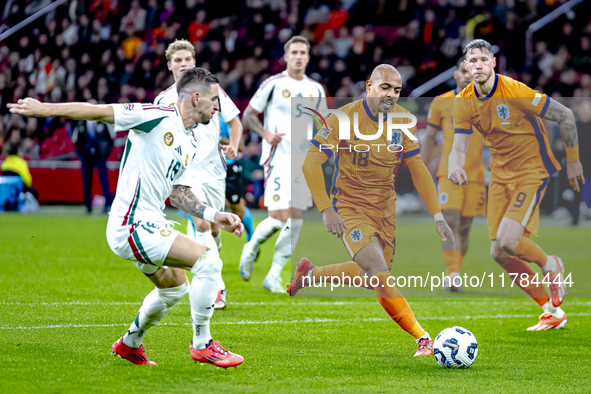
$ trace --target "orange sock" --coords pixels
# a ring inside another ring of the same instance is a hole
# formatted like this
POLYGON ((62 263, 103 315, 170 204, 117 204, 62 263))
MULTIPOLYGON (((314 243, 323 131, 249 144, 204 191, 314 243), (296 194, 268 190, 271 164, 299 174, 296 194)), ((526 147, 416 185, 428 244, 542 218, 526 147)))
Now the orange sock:
POLYGON ((391 275, 389 271, 382 271, 377 273, 371 278, 375 285, 377 277, 378 284, 374 289, 379 302, 393 320, 404 330, 410 334, 416 339, 423 337, 426 333, 416 319, 407 301, 396 288, 388 286, 388 279, 391 275))
POLYGON ((539 246, 533 241, 528 237, 522 237, 515 250, 514 255, 523 259, 527 261, 536 263, 539 267, 543 269, 547 261, 547 256, 540 246, 539 246))
MULTIPOLYGON (((312 272, 312 276, 316 279, 327 277, 338 277, 342 284, 346 285, 350 285, 353 278, 358 276, 362 277, 363 274, 361 268, 354 261, 350 261, 344 263, 336 264, 320 267, 315 268, 312 272)), ((331 282, 330 278, 327 282, 331 282)))
POLYGON ((463 264, 464 256, 461 255, 461 251, 458 250, 454 252, 452 251, 444 251, 444 256, 446 263, 446 276, 448 276, 453 272, 459 273, 461 269, 463 264))
POLYGON ((462 269, 465 257, 466 256, 462 255, 461 251, 459 251, 459 255, 458 259, 459 263, 459 269, 458 273, 462 269))
MULTIPOLYGON (((549 301, 549 297, 544 285, 540 284, 538 285, 531 283, 534 278, 535 273, 527 263, 515 257, 501 265, 508 273, 513 274, 518 273, 519 275, 515 281, 515 283, 521 288, 541 306, 545 304, 549 301), (521 275, 523 272, 529 276, 529 285, 525 287, 521 286, 521 275)), ((543 279, 538 276, 538 280, 540 283, 543 279)), ((510 279, 513 280, 514 275, 510 275, 510 279)))

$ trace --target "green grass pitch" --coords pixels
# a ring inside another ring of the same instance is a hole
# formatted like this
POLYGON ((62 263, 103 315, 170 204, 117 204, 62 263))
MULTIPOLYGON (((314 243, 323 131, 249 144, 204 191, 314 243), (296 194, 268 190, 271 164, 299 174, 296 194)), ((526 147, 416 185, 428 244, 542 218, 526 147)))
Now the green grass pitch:
MULTIPOLYGON (((408 299, 422 326, 434 336, 444 328, 458 324, 474 332, 479 344, 478 358, 469 370, 443 370, 432 357, 412 358, 416 347, 412 338, 391 321, 374 298, 296 298, 266 293, 261 284, 271 262, 273 240, 264 245, 250 282, 241 281, 237 268, 243 241, 224 233, 222 256, 225 263, 223 273, 229 294, 227 310, 214 312, 211 334, 231 351, 241 354, 247 360, 239 367, 226 370, 194 363, 188 354, 192 334, 188 297, 182 301, 156 326, 147 333, 144 342, 149 358, 159 364, 155 367, 139 367, 113 356, 110 348, 134 319, 144 296, 152 289, 151 283, 129 262, 119 259, 110 250, 105 240, 106 220, 105 216, 0 214, 0 392, 12 393, 31 392, 55 393, 70 392, 323 392, 588 392, 591 384, 590 348, 591 300, 583 294, 590 277, 591 258, 588 253, 591 229, 541 227, 539 244, 549 252, 561 256, 583 289, 562 304, 569 317, 567 329, 542 332, 524 331, 536 322, 541 309, 527 298, 489 298, 484 290, 469 290, 456 297, 437 289, 432 298, 408 299)), ((394 272, 430 262, 443 265, 440 243, 431 222, 401 218, 397 223, 397 248, 394 272)), ((312 262, 321 265, 349 260, 341 244, 327 235, 321 223, 309 221, 304 224, 300 241, 312 262), (331 252, 326 245, 336 245, 338 252, 331 252)), ((473 227, 470 250, 465 263, 467 272, 503 272, 490 258, 486 228, 482 223, 473 227)), ((291 273, 285 268, 282 281, 287 284, 291 273)))

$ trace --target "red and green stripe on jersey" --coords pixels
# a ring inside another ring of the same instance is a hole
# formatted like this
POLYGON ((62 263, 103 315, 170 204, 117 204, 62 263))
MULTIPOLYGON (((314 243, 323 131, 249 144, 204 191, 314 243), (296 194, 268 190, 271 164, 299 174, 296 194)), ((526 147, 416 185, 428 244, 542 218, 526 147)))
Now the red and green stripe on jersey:
POLYGON ((138 180, 136 184, 134 195, 130 203, 128 210, 125 215, 122 226, 135 223, 133 221, 139 200, 141 191, 141 172, 138 176, 138 180))

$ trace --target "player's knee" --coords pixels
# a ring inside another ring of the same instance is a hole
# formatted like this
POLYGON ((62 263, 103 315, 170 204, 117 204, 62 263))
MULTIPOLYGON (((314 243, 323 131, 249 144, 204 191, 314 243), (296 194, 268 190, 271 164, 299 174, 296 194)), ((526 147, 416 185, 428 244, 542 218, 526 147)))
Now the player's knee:
POLYGON ((496 244, 494 241, 491 245, 491 248, 490 253, 492 258, 493 258, 496 262, 503 252, 496 244))
POLYGON ((190 287, 189 283, 185 278, 185 282, 181 285, 176 287, 161 289, 157 289, 160 296, 166 303, 170 308, 188 295, 190 291, 190 287))
POLYGON ((511 237, 497 234, 497 242, 498 248, 507 253, 511 255, 513 255, 516 247, 519 242, 519 239, 516 240, 511 237))
POLYGON ((455 234, 459 233, 461 229, 460 226, 460 219, 461 221, 460 211, 456 209, 447 209, 442 211, 444 218, 448 225, 452 230, 455 234))
POLYGON ((373 257, 368 256, 364 256, 364 258, 355 259, 355 262, 359 265, 362 270, 363 274, 364 274, 370 277, 374 275, 375 273, 383 271, 389 271, 388 267, 383 255, 377 255, 373 257))
POLYGON ((218 257, 216 255, 216 258, 212 258, 207 261, 206 267, 204 267, 205 272, 204 273, 209 276, 216 276, 221 275, 223 264, 222 260, 218 257))
POLYGON ((196 230, 199 232, 206 232, 211 230, 211 223, 204 220, 199 220, 196 224, 196 230))

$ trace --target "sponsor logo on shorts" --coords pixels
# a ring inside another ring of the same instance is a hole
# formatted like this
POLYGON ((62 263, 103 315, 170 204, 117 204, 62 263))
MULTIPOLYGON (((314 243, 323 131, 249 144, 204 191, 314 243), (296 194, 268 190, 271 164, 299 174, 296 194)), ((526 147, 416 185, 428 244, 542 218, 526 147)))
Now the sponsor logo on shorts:
POLYGON ((163 137, 165 145, 169 147, 173 145, 174 141, 174 137, 172 133, 170 132, 166 132, 168 133, 165 133, 164 137, 163 137))
POLYGON ((161 236, 166 237, 170 235, 171 233, 171 231, 167 229, 162 229, 160 232, 161 236))
POLYGON ((132 103, 124 103, 123 106, 123 110, 126 111, 132 111, 134 108, 134 104, 132 103))
POLYGON ((288 98, 291 96, 291 92, 287 89, 284 89, 282 93, 283 97, 288 98))
POLYGON ((351 231, 350 236, 351 240, 356 243, 362 240, 363 238, 363 234, 360 229, 355 229, 351 231))
POLYGON ((278 201, 280 200, 280 196, 279 194, 275 194, 274 196, 273 194, 273 201, 277 202, 278 201))
POLYGON ((445 204, 449 201, 449 197, 447 192, 444 192, 440 193, 440 202, 443 206, 445 204))

